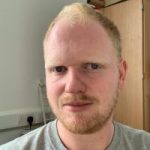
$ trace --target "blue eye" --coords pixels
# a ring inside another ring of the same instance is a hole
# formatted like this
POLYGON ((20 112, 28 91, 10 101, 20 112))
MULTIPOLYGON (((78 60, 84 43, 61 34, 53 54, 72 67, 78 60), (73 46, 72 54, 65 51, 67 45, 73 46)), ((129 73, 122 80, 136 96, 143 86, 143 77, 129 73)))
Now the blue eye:
POLYGON ((100 68, 100 65, 96 63, 88 63, 84 65, 84 69, 89 70, 96 70, 100 68))
POLYGON ((95 63, 91 63, 93 64, 89 64, 91 65, 91 69, 98 69, 99 67, 99 65, 95 63))

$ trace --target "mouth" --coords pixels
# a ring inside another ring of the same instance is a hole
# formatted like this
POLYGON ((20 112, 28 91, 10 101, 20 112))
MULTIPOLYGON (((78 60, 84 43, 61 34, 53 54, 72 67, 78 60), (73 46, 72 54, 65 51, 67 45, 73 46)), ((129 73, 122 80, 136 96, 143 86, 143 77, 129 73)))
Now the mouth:
POLYGON ((93 103, 91 102, 83 102, 77 101, 79 102, 76 101, 72 101, 74 102, 70 102, 63 104, 63 106, 66 110, 74 112, 78 112, 87 110, 93 103))

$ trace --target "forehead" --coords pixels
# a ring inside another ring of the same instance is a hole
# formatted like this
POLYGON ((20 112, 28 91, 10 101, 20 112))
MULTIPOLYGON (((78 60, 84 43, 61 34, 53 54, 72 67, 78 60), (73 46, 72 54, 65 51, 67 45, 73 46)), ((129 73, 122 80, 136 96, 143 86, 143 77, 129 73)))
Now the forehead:
POLYGON ((87 19, 84 21, 82 21, 82 20, 78 22, 77 20, 73 20, 65 18, 60 19, 62 20, 57 21, 52 30, 50 34, 48 40, 49 38, 48 42, 50 42, 57 39, 57 40, 64 41, 70 39, 70 38, 75 40, 80 39, 78 40, 83 40, 83 38, 85 41, 90 40, 92 42, 97 42, 99 39, 99 43, 101 40, 101 43, 105 41, 106 43, 106 41, 110 43, 112 42, 110 37, 108 35, 104 28, 99 22, 92 19, 87 19), (87 34, 87 38, 86 36, 87 34), (84 36, 84 38, 82 37, 84 36))
POLYGON ((61 19, 63 20, 59 20, 53 28, 49 36, 45 53, 47 58, 51 61, 57 60, 69 61, 77 59, 77 58, 82 60, 86 58, 93 59, 101 57, 101 59, 108 58, 106 58, 111 56, 109 55, 114 55, 113 45, 111 40, 104 28, 97 22, 93 20, 89 20, 86 24, 82 24, 77 22, 72 22, 66 19, 61 19))

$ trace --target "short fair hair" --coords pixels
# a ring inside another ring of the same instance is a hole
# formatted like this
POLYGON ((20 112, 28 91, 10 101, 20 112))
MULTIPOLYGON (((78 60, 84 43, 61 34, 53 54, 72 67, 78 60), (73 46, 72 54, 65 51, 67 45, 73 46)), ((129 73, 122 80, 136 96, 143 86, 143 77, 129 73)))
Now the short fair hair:
POLYGON ((46 48, 47 41, 51 31, 59 19, 65 18, 69 19, 70 23, 77 23, 75 22, 85 23, 90 19, 94 20, 99 22, 106 31, 110 37, 113 43, 114 48, 115 48, 118 59, 122 58, 121 57, 121 41, 120 34, 118 29, 111 20, 110 20, 106 17, 100 13, 94 10, 90 5, 81 3, 73 3, 73 4, 65 6, 51 23, 49 27, 47 32, 46 33, 43 44, 44 46, 44 51, 46 48))

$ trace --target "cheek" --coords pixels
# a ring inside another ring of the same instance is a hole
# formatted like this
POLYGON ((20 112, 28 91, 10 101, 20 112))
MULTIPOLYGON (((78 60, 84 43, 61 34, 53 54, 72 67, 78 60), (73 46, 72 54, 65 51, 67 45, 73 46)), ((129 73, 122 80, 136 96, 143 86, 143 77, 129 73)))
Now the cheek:
POLYGON ((89 85, 92 85, 91 89, 95 95, 100 96, 98 95, 105 97, 110 97, 108 96, 112 97, 115 93, 116 95, 116 91, 118 87, 118 74, 116 74, 110 72, 110 73, 104 75, 106 76, 101 76, 101 77, 96 79, 96 80, 93 81, 95 82, 89 85))
POLYGON ((62 82, 58 81, 55 81, 51 79, 53 78, 46 76, 46 83, 47 95, 48 99, 50 102, 50 104, 52 100, 52 102, 56 102, 59 97, 63 91, 64 86, 62 82))
POLYGON ((48 79, 46 82, 47 92, 47 94, 48 102, 50 106, 51 107, 54 114, 56 114, 59 108, 59 100, 58 102, 59 97, 61 94, 61 89, 59 84, 50 82, 48 79))

